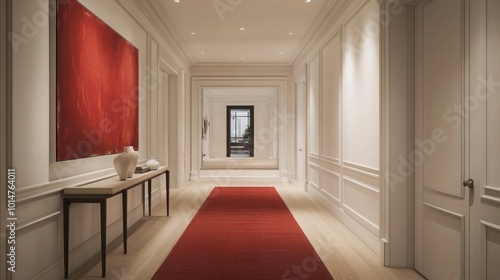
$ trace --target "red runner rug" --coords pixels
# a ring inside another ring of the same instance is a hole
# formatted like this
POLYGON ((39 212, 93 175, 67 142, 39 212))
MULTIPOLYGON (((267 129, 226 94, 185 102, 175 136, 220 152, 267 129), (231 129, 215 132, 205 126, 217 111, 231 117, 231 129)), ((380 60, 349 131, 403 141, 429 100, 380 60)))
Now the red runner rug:
POLYGON ((210 194, 155 275, 152 279, 189 280, 272 280, 281 279, 297 280, 301 279, 316 280, 322 280, 333 279, 274 187, 216 187, 210 194))

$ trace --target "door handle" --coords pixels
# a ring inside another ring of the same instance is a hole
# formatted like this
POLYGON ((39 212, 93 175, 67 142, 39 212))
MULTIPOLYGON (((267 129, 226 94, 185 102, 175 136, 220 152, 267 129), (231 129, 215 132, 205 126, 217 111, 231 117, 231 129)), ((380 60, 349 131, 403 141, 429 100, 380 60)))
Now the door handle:
POLYGON ((301 152, 304 150, 300 148, 298 151, 301 152))
POLYGON ((463 186, 469 188, 469 189, 473 189, 474 187, 474 180, 471 178, 468 179, 463 181, 463 186))

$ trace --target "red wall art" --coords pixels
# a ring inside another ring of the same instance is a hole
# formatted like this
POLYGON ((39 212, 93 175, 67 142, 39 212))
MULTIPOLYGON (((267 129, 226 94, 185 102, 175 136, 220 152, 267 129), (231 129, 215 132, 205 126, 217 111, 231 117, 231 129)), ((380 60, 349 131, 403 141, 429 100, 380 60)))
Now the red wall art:
POLYGON ((122 151, 124 146, 132 146, 138 151, 138 49, 122 37, 91 12, 75 0, 58 0, 57 27, 57 55, 56 130, 56 160, 61 161, 105 155, 118 153, 122 151))

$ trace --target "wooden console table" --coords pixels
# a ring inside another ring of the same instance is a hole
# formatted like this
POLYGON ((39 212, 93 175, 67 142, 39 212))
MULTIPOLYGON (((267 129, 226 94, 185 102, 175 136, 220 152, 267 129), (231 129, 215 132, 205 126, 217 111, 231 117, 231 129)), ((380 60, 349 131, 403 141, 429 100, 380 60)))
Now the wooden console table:
POLYGON ((133 178, 128 178, 124 181, 120 181, 117 175, 107 179, 84 185, 64 188, 63 193, 64 253, 64 260, 65 278, 68 278, 69 270, 69 207, 71 203, 100 203, 101 251, 102 275, 103 279, 106 274, 106 237, 107 199, 121 193, 122 197, 122 203, 123 237, 124 253, 127 254, 127 194, 128 190, 138 185, 142 185, 142 193, 143 215, 145 214, 145 183, 148 183, 149 216, 151 216, 151 199, 152 179, 161 175, 165 174, 166 178, 166 202, 167 216, 169 216, 169 171, 167 167, 162 166, 155 170, 140 174, 134 174, 133 178))

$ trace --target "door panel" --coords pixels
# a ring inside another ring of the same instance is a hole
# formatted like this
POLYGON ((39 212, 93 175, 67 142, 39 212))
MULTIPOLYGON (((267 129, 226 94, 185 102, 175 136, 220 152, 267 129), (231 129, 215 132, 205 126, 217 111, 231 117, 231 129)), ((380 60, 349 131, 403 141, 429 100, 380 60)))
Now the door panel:
POLYGON ((423 223, 424 231, 424 240, 423 249, 426 254, 423 261, 423 266, 425 269, 425 277, 429 279, 459 279, 456 275, 462 275, 463 263, 464 259, 462 257, 465 250, 465 223, 463 215, 428 205, 424 204, 424 219, 423 223))
POLYGON ((415 249, 416 255, 415 268, 428 279, 467 279, 468 271, 467 255, 469 246, 469 233, 468 229, 469 217, 468 193, 462 186, 462 181, 465 176, 465 163, 468 142, 468 138, 464 137, 469 123, 460 114, 466 93, 467 50, 464 43, 466 36, 465 24, 467 20, 465 9, 465 1, 449 0, 422 1, 415 6, 415 148, 410 157, 415 167, 415 208, 416 220, 415 249))
POLYGON ((423 171, 424 187, 462 197, 464 194, 461 185, 462 163, 462 125, 460 120, 456 122, 452 115, 454 106, 462 106, 463 92, 463 56, 461 47, 463 43, 462 16, 462 2, 455 0, 435 0, 422 6, 422 29, 423 98, 423 140, 416 142, 416 148, 422 150, 426 157, 423 171), (433 134, 444 135, 438 138, 446 138, 446 142, 434 149, 436 142, 433 138, 433 134))
POLYGON ((500 226, 497 224, 493 224, 482 221, 481 223, 482 227, 482 231, 481 246, 479 246, 483 254, 481 259, 484 260, 484 263, 480 265, 482 275, 472 276, 471 277, 472 280, 474 276, 478 279, 492 279, 490 280, 500 279, 500 267, 499 263, 500 249, 500 226))
POLYGON ((470 261, 471 272, 470 279, 500 279, 500 143, 500 41, 500 0, 475 0, 471 7, 471 58, 471 93, 470 100, 471 132, 471 177, 475 182, 474 194, 470 208, 471 214, 470 230, 471 234, 470 261))

